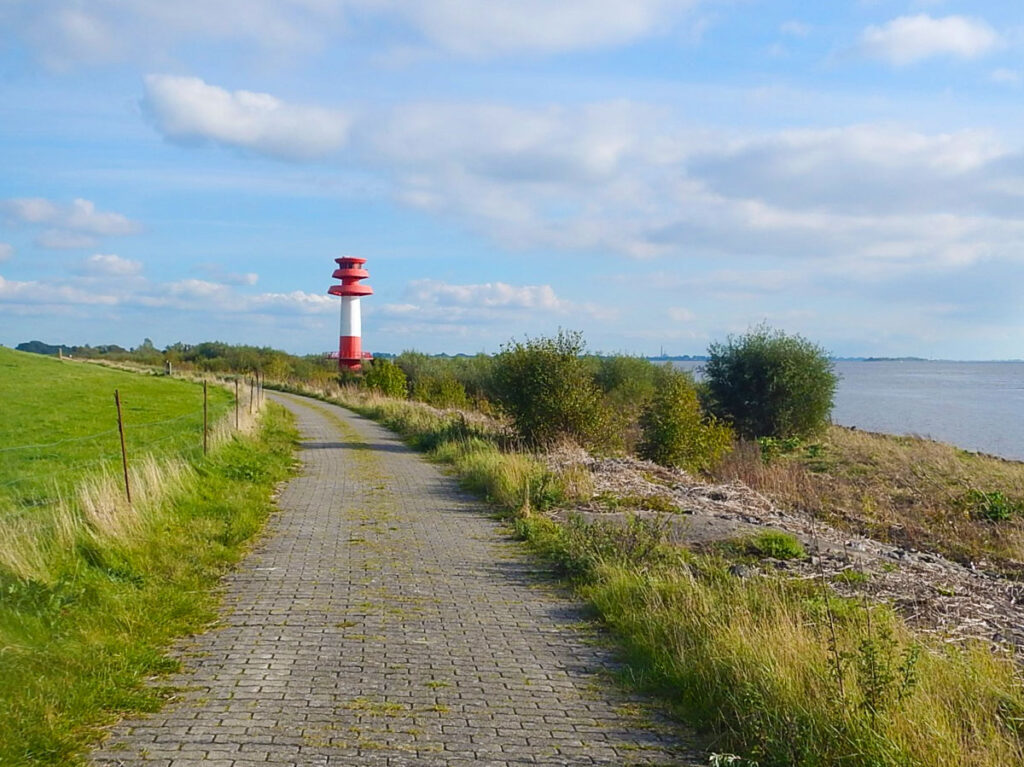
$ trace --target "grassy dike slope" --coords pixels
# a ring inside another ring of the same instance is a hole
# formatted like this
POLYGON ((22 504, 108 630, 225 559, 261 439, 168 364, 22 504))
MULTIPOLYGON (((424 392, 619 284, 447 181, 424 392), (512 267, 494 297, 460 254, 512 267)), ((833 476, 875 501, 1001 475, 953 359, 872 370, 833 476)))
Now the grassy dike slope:
MULTIPOLYGON (((86 477, 102 470, 116 470, 120 465, 120 450, 113 390, 119 390, 122 402, 127 450, 131 457, 143 454, 199 456, 202 443, 202 388, 191 382, 157 376, 130 374, 123 371, 0 348, 0 405, 4 417, 0 418, 0 510, 49 504, 86 477)), ((232 401, 230 393, 219 387, 209 388, 209 417, 213 423, 227 411, 232 401)))
POLYGON ((517 532, 560 569, 607 624, 624 653, 626 680, 664 699, 681 719, 705 734, 710 749, 743 755, 736 761, 719 761, 743 767, 1007 767, 1024 764, 1024 694, 1021 671, 1013 656, 978 642, 955 646, 913 631, 890 607, 865 599, 840 597, 824 579, 788 578, 769 569, 757 577, 737 577, 730 556, 664 545, 656 526, 635 520, 625 528, 572 521, 561 525, 540 511, 569 507, 590 495, 585 471, 552 471, 540 457, 502 450, 502 437, 487 420, 441 411, 416 403, 336 387, 308 393, 338 402, 385 424, 437 461, 449 464, 465 484, 507 511, 517 532))
MULTIPOLYGON (((124 713, 155 710, 168 692, 145 683, 148 678, 178 667, 165 653, 173 639, 206 627, 215 615, 214 588, 225 569, 238 560, 271 511, 273 485, 290 474, 295 434, 283 410, 270 406, 252 436, 228 436, 204 458, 180 455, 165 446, 158 459, 148 463, 148 488, 132 508, 112 499, 85 510, 72 499, 53 506, 27 506, 0 512, 0 765, 77 764, 87 746, 101 738, 101 727, 124 713)), ((5 439, 22 444, 31 441, 9 425, 35 421, 23 411, 24 403, 59 403, 66 415, 49 423, 49 442, 102 431, 84 397, 95 388, 107 398, 114 385, 135 402, 161 403, 159 411, 144 413, 149 422, 191 415, 197 387, 183 382, 31 358, 0 349, 0 389, 4 394, 5 439), (189 402, 176 416, 174 408, 183 399, 189 402)), ((56 454, 52 465, 59 468, 62 459, 56 454)))

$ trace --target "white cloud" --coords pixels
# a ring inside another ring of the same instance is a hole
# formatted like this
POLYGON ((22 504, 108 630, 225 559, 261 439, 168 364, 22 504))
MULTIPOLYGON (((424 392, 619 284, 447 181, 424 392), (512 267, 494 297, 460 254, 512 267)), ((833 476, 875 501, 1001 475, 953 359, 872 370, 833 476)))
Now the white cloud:
POLYGON ((926 14, 897 17, 882 26, 869 26, 862 32, 859 48, 864 55, 884 60, 896 66, 908 65, 935 56, 946 55, 964 59, 973 59, 990 52, 1001 44, 1001 38, 990 25, 983 20, 956 15, 934 18, 926 14))
POLYGON ((81 287, 81 280, 62 282, 58 279, 43 282, 7 280, 0 275, 0 314, 42 315, 50 313, 71 314, 96 306, 128 310, 161 310, 205 317, 242 317, 304 317, 330 314, 337 311, 336 299, 329 296, 298 291, 286 292, 247 293, 223 284, 194 279, 154 282, 142 276, 140 262, 109 254, 96 254, 83 262, 82 269, 88 276, 88 287, 81 287))
POLYGON ((780 32, 787 35, 797 37, 807 37, 813 28, 808 24, 797 20, 791 20, 781 24, 779 28, 780 32))
POLYGON ((1004 147, 988 134, 972 131, 944 134, 927 134, 891 126, 856 125, 833 129, 785 131, 762 137, 746 138, 696 151, 689 163, 690 173, 708 184, 714 192, 736 198, 761 200, 788 208, 836 212, 887 214, 977 207, 981 190, 977 187, 994 162, 1007 155, 1004 147), (965 185, 974 187, 967 194, 965 185))
POLYGON ((550 285, 513 285, 502 282, 474 284, 453 284, 431 279, 422 279, 409 282, 405 292, 409 302, 368 307, 368 311, 386 318, 404 320, 413 318, 432 325, 482 322, 487 323, 503 323, 515 318, 527 319, 532 317, 558 315, 582 315, 599 319, 614 317, 614 311, 596 304, 573 302, 559 297, 550 285))
POLYGON ((643 121, 653 117, 652 111, 629 103, 613 102, 570 109, 559 107, 527 109, 485 104, 469 105, 431 104, 408 105, 376 117, 360 126, 362 141, 374 152, 389 162, 399 162, 408 173, 423 167, 459 165, 473 175, 487 176, 513 183, 594 182, 608 178, 619 167, 635 144, 643 121))
MULTIPOLYGON (((634 257, 727 258, 754 256, 800 260, 822 273, 825 263, 836 263, 867 280, 911 269, 954 269, 986 259, 1013 259, 1024 227, 1024 153, 1013 151, 983 132, 925 133, 892 125, 864 125, 741 136, 691 130, 669 110, 629 101, 556 107, 516 108, 486 104, 415 104, 368 112, 353 124, 348 152, 355 163, 390 180, 395 197, 406 204, 460 220, 512 249, 572 250, 634 257)), ((559 311, 552 295, 493 283, 481 286, 419 286, 431 295, 411 296, 406 306, 379 307, 395 316, 413 305, 442 318, 442 309, 483 312, 495 318, 515 301, 548 311, 559 311)), ((209 272, 214 283, 237 282, 209 272)), ((229 99, 231 93, 199 83, 229 99)))
POLYGON ((149 74, 145 79, 146 94, 142 104, 158 130, 169 140, 187 143, 207 141, 288 160, 309 160, 333 154, 346 143, 351 120, 347 115, 335 110, 286 103, 269 94, 240 90, 232 92, 206 83, 199 78, 149 74))
POLYGON ((24 223, 49 223, 59 216, 59 209, 55 204, 48 200, 40 198, 16 198, 0 202, 0 208, 9 216, 24 223))
POLYGON ((59 230, 49 229, 41 232, 34 240, 35 244, 41 247, 51 249, 82 249, 95 247, 98 243, 97 238, 90 235, 59 230))
POLYGON ((116 296, 78 288, 72 285, 55 284, 50 281, 43 282, 33 281, 12 281, 0 276, 0 308, 17 313, 37 312, 42 313, 54 310, 64 311, 74 305, 101 306, 115 305, 119 302, 116 296))
POLYGON ((85 260, 83 267, 84 271, 91 275, 116 277, 133 276, 141 274, 142 270, 141 262, 134 260, 122 258, 114 254, 95 254, 85 260))
POLYGON ((819 264, 838 262, 867 277, 909 269, 949 269, 986 259, 1016 259, 1015 241, 1024 229, 1024 153, 1014 153, 990 135, 976 131, 930 134, 891 125, 855 125, 832 129, 789 131, 741 138, 688 131, 676 126, 671 114, 643 105, 617 103, 553 109, 522 109, 420 104, 375 117, 372 134, 357 125, 354 143, 376 166, 390 170, 396 182, 395 194, 407 204, 464 220, 511 248, 620 253, 633 257, 730 258, 758 255, 819 264))
POLYGON ((234 294, 228 287, 221 284, 208 281, 190 278, 165 284, 161 288, 160 292, 168 296, 187 300, 191 299, 206 301, 211 299, 223 301, 234 294))
POLYGON ((127 235, 138 231, 140 226, 120 213, 106 213, 97 211, 93 202, 79 198, 72 201, 70 208, 66 210, 63 218, 57 219, 63 227, 74 231, 85 232, 100 235, 127 235))
POLYGON ((478 284, 458 285, 427 279, 410 281, 407 292, 415 300, 442 306, 497 307, 523 309, 536 309, 559 312, 566 311, 571 305, 559 299, 550 285, 533 285, 515 286, 501 282, 478 284))
POLYGON ((148 60, 164 60, 170 57, 177 45, 201 41, 246 43, 260 53, 295 54, 320 48, 324 42, 343 28, 344 19, 341 12, 348 3, 343 0, 218 0, 214 3, 204 0, 119 0, 115 2, 82 3, 77 0, 16 0, 0 5, 0 22, 30 45, 44 65, 57 70, 69 70, 80 64, 101 65, 133 58, 148 60))
POLYGON ((418 0, 394 0, 377 4, 417 27, 427 39, 447 51, 473 56, 491 56, 517 52, 547 53, 623 45, 648 36, 667 33, 698 3, 694 0, 559 0, 491 0, 482 5, 474 0, 435 0, 429 3, 418 0))
POLYGON ((142 305, 189 311, 199 311, 205 314, 252 315, 266 314, 291 315, 324 314, 335 309, 335 299, 325 294, 313 294, 301 291, 294 291, 287 293, 265 293, 253 294, 236 291, 233 287, 220 283, 190 278, 182 280, 154 285, 137 299, 142 305))
MULTIPOLYGON (((926 134, 897 127, 870 125, 811 131, 789 131, 737 140, 674 129, 672 116, 644 105, 613 103, 567 108, 516 109, 489 105, 414 105, 372 114, 353 128, 353 152, 395 179, 395 196, 409 204, 464 219, 511 247, 544 247, 622 253, 635 257, 757 254, 821 260, 843 256, 862 259, 855 269, 866 275, 919 263, 940 269, 988 258, 1008 258, 1021 227, 1019 213, 1024 184, 1020 159, 986 134, 968 131, 949 134, 926 134)), ((481 296, 463 286, 434 297, 456 307, 458 296, 481 296)), ((236 279, 210 272, 214 283, 247 284, 245 274, 236 279)), ((531 293, 531 299, 543 306, 543 296, 531 293)))
POLYGON ((667 311, 668 317, 675 322, 691 322, 697 317, 691 310, 681 307, 670 307, 667 311))
POLYGON ((997 68, 990 73, 989 79, 993 82, 1001 84, 1017 86, 1022 82, 1022 76, 1020 71, 1004 68, 997 68))
POLYGON ((220 265, 214 264, 202 264, 197 267, 197 270, 203 273, 211 280, 225 285, 244 286, 251 286, 256 284, 259 280, 259 274, 254 272, 241 273, 226 271, 220 265))
MULTIPOLYGON (((202 42, 239 44, 260 57, 275 56, 285 63, 301 54, 322 49, 329 41, 347 38, 358 23, 371 23, 383 37, 408 46, 408 33, 413 32, 415 43, 455 54, 478 57, 520 53, 552 53, 625 45, 646 37, 666 34, 685 26, 698 0, 493 0, 483 4, 475 0, 216 0, 123 0, 82 4, 79 0, 17 0, 0 5, 0 23, 27 43, 44 65, 57 70, 71 70, 80 64, 99 65, 130 59, 157 62, 175 59, 176 48, 202 42)), ((690 26, 699 27, 701 19, 694 19, 690 26)))
POLYGON ((13 198, 0 201, 0 210, 10 219, 20 223, 47 226, 36 238, 36 244, 46 248, 83 248, 95 246, 98 236, 121 236, 138 232, 141 228, 138 223, 119 213, 98 211, 92 201, 78 197, 69 204, 62 204, 41 198, 13 198))
POLYGON ((8 243, 0 242, 0 262, 6 261, 11 258, 14 254, 14 250, 13 246, 8 243))
POLYGON ((293 291, 286 293, 264 293, 248 298, 247 309, 254 312, 273 312, 308 314, 323 314, 336 311, 336 300, 330 296, 299 291, 293 291))

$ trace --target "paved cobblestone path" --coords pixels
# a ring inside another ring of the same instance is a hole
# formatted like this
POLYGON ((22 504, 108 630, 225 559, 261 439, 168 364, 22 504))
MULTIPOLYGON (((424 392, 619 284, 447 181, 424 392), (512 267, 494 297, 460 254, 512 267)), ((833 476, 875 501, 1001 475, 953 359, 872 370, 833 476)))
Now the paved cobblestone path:
POLYGON ((287 483, 262 541, 226 582, 225 613, 219 627, 198 638, 183 656, 188 670, 173 681, 187 690, 157 715, 121 723, 93 759, 96 765, 230 766, 281 765, 557 765, 700 764, 683 743, 600 675, 612 662, 578 605, 566 597, 479 502, 459 492, 455 481, 408 449, 388 431, 341 408, 298 397, 272 395, 296 414, 302 437, 303 474, 287 483))

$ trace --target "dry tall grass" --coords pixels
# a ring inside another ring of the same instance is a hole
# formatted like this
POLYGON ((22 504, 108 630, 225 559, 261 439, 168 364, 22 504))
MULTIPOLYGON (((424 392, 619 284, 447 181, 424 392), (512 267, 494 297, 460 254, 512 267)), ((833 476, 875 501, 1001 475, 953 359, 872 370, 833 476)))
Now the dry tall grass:
MULTIPOLYGON (((103 549, 136 538, 144 525, 158 524, 164 500, 194 477, 194 471, 187 461, 179 457, 157 457, 146 455, 129 456, 129 482, 133 503, 127 503, 122 470, 98 473, 79 484, 72 492, 61 494, 58 503, 49 506, 27 509, 0 517, 0 572, 21 580, 51 585, 77 547, 103 549)), ((230 441, 236 434, 251 434, 258 425, 259 412, 254 401, 251 415, 247 387, 244 394, 239 390, 239 427, 235 429, 235 414, 233 409, 210 428, 208 440, 211 449, 230 441)), ((234 391, 233 384, 218 380, 217 384, 234 391)))
POLYGON ((883 607, 867 609, 842 605, 835 646, 812 589, 802 589, 778 579, 743 580, 713 576, 714 564, 696 562, 688 568, 668 568, 643 571, 614 565, 604 567, 585 591, 604 616, 625 637, 637 663, 687 712, 689 718, 710 728, 727 746, 755 757, 761 765, 928 765, 932 767, 1005 767, 1024 763, 1024 745, 1019 730, 1022 697, 1020 672, 1011 659, 979 645, 966 648, 931 646, 921 648, 913 634, 883 607))
POLYGON ((970 491, 999 492, 1010 498, 1024 499, 1024 464, 965 452, 949 445, 918 438, 883 435, 832 426, 818 444, 801 446, 796 451, 765 462, 756 443, 743 443, 714 470, 715 480, 739 480, 786 507, 804 511, 851 530, 910 548, 935 550, 964 563, 989 564, 1008 572, 1024 574, 1024 516, 996 523, 973 514, 966 500, 970 491))

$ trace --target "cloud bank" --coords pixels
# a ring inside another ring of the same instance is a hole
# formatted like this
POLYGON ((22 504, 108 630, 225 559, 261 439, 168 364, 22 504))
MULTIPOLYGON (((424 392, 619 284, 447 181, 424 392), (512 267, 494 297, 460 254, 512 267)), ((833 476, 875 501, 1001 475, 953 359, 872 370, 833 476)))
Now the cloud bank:
POLYGON ((452 55, 478 58, 518 54, 542 55, 626 45, 645 38, 664 35, 685 25, 700 0, 491 0, 484 4, 471 0, 210 0, 120 0, 116 3, 83 3, 76 0, 11 0, 0 4, 0 23, 27 44, 43 64, 53 70, 68 71, 83 65, 106 65, 131 59, 156 62, 173 58, 178 49, 198 43, 229 45, 241 44, 253 53, 279 57, 284 66, 291 59, 324 49, 332 40, 352 40, 367 26, 397 45, 407 45, 410 35, 416 46, 452 55))
POLYGON ((963 59, 973 59, 989 53, 1001 44, 1001 38, 990 25, 983 20, 955 15, 937 18, 924 14, 898 17, 883 25, 867 27, 861 35, 860 50, 864 55, 880 59, 896 66, 904 66, 937 56, 947 56, 963 59))
MULTIPOLYGON (((803 261, 819 271, 840 269, 873 280, 913 269, 951 269, 988 259, 1019 259, 1017 243, 1024 229, 1024 155, 984 132, 925 133, 896 125, 866 125, 728 135, 692 128, 685 118, 650 104, 618 102, 528 108, 485 104, 422 103, 367 111, 334 132, 320 130, 306 112, 266 94, 232 94, 195 78, 149 77, 149 97, 165 105, 156 125, 169 139, 188 137, 244 147, 267 156, 294 159, 334 150, 336 162, 388 179, 394 198, 409 206, 463 222, 511 249, 551 249, 626 255, 633 258, 777 258, 803 261)), ((439 291, 431 300, 456 305, 457 290, 439 291)), ((30 207, 25 216, 46 217, 46 210, 30 207)), ((313 115, 332 115, 334 110, 314 110, 313 115)))
POLYGON ((67 205, 42 198, 14 198, 0 201, 0 210, 10 222, 45 227, 36 237, 36 244, 44 248, 65 249, 94 247, 100 237, 121 236, 138 233, 142 229, 138 223, 119 213, 99 211, 91 200, 77 198, 67 205))

